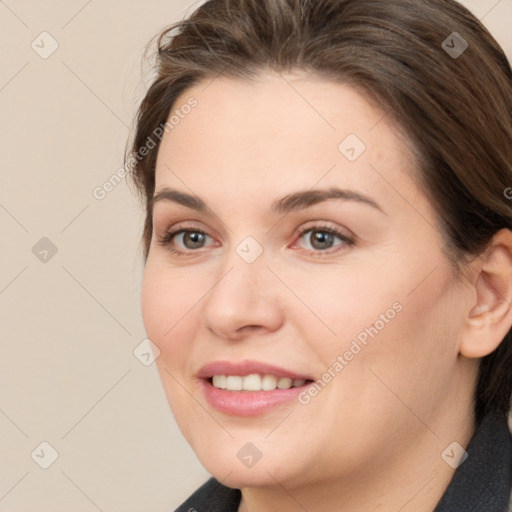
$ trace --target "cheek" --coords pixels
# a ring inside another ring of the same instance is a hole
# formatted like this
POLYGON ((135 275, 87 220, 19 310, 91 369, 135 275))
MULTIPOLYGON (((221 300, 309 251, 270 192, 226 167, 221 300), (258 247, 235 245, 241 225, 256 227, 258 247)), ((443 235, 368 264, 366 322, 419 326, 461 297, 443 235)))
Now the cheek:
POLYGON ((341 355, 345 361, 342 370, 337 366, 340 375, 344 375, 343 379, 335 379, 338 386, 349 387, 361 400, 366 392, 379 395, 379 400, 396 400, 386 384, 390 386, 393 391, 402 393, 412 401, 425 399, 425 394, 433 393, 432 399, 439 399, 439 393, 445 389, 457 360, 457 336, 460 329, 458 299, 452 291, 449 279, 449 270, 441 259, 438 268, 418 286, 419 276, 429 274, 433 265, 431 261, 418 261, 407 268, 396 263, 385 268, 368 267, 363 270, 340 268, 337 272, 330 268, 316 274, 314 279, 293 282, 293 289, 298 291, 301 297, 307 298, 307 305, 324 324, 312 317, 308 338, 326 369, 333 366, 341 355), (385 383, 379 382, 378 375, 385 383))
POLYGON ((446 274, 439 268, 439 273, 434 274, 419 287, 413 291, 392 294, 391 298, 398 299, 403 309, 373 338, 369 339, 368 344, 360 354, 361 370, 365 371, 368 387, 377 396, 376 407, 382 407, 382 414, 389 414, 391 410, 404 414, 404 422, 410 408, 422 418, 428 418, 432 412, 444 399, 454 373, 457 362, 457 343, 460 323, 457 319, 463 316, 459 314, 457 298, 452 294, 446 274))
POLYGON ((192 351, 194 346, 192 330, 197 323, 194 317, 195 313, 193 306, 202 294, 190 284, 184 283, 182 278, 167 269, 161 267, 148 260, 143 277, 141 291, 141 303, 143 320, 147 335, 160 350, 160 355, 155 361, 168 402, 182 432, 189 441, 189 431, 198 418, 190 418, 191 412, 189 391, 182 388, 190 371, 189 364, 193 357, 192 351))
MULTIPOLYGON (((141 295, 141 307, 143 320, 146 331, 150 339, 160 347, 160 343, 166 328, 164 324, 167 317, 170 305, 172 305, 172 300, 170 294, 165 292, 167 288, 156 270, 148 263, 145 269, 142 282, 141 295)), ((167 330, 171 324, 170 321, 167 330)))
POLYGON ((320 354, 325 365, 350 348, 352 341, 358 339, 363 344, 372 338, 376 330, 370 328, 376 323, 380 337, 388 328, 388 324, 403 313, 396 313, 401 307, 398 303, 400 296, 396 280, 390 279, 386 280, 371 267, 355 266, 334 268, 326 264, 316 269, 311 275, 289 272, 287 276, 283 268, 284 281, 288 283, 300 301, 290 296, 289 303, 292 308, 293 321, 300 320, 302 326, 309 326, 309 332, 303 333, 308 343, 314 344, 316 352, 320 354), (382 314, 386 322, 381 319, 382 314))
POLYGON ((181 341, 187 338, 187 329, 195 322, 191 321, 195 316, 194 306, 203 294, 189 282, 183 282, 184 278, 150 263, 146 266, 142 280, 141 301, 142 316, 147 335, 159 348, 161 352, 161 359, 166 364, 173 362, 174 367, 178 367, 191 343, 185 343, 181 341))

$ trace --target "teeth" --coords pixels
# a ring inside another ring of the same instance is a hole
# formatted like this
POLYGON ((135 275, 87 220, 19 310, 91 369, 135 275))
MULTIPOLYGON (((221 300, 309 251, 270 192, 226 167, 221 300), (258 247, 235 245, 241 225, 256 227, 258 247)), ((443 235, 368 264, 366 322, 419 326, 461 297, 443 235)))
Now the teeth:
POLYGON ((254 391, 260 391, 261 389, 262 380, 260 376, 257 374, 250 374, 250 375, 243 377, 243 383, 242 388, 243 390, 254 391))
POLYGON ((214 387, 221 389, 227 389, 226 376, 222 375, 215 375, 213 378, 213 383, 214 387))
POLYGON ((286 377, 279 378, 272 375, 267 375, 251 374, 246 376, 235 376, 217 375, 213 376, 212 381, 214 387, 231 391, 271 391, 277 389, 288 389, 301 386, 305 384, 306 380, 302 379, 293 379, 286 377))
POLYGON ((262 380, 262 384, 261 389, 267 391, 271 391, 276 389, 277 385, 277 379, 275 376, 271 375, 265 375, 262 380))
POLYGON ((277 382, 277 387, 280 389, 290 389, 288 388, 292 387, 292 379, 282 377, 284 378, 280 378, 277 382))
POLYGON ((243 389, 243 377, 237 376, 226 376, 226 389, 231 390, 238 391, 243 389))

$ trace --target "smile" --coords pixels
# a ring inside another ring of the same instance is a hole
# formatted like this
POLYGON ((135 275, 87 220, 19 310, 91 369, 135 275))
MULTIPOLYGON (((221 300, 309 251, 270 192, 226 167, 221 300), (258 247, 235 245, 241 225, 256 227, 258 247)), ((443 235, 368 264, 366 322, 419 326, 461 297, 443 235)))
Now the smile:
POLYGON ((306 383, 306 379, 294 379, 287 377, 279 377, 272 375, 261 375, 256 373, 245 376, 227 375, 214 375, 212 378, 212 385, 218 389, 224 389, 230 391, 272 391, 276 389, 289 389, 293 387, 298 387, 302 386, 306 383))
POLYGON ((298 405, 297 397, 308 386, 313 382, 312 376, 258 361, 242 361, 238 362, 226 361, 216 361, 203 366, 197 374, 207 403, 214 409, 226 414, 242 417, 260 415, 281 406, 292 404, 298 405))

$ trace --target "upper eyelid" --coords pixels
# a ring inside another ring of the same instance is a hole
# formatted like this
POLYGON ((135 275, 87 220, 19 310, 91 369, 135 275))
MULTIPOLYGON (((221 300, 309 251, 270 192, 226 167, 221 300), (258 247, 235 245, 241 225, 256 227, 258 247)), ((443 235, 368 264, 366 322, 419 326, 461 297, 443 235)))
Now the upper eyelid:
MULTIPOLYGON (((352 231, 345 227, 338 227, 328 224, 329 221, 321 220, 312 220, 304 223, 293 231, 297 234, 302 234, 306 231, 311 230, 322 230, 338 231, 340 232, 347 231, 347 237, 355 237, 355 235, 352 231)), ((195 221, 185 221, 183 226, 180 221, 174 226, 168 227, 163 229, 163 233, 173 232, 174 234, 178 234, 184 231, 192 231, 202 232, 211 238, 215 238, 208 233, 209 229, 200 227, 193 225, 187 223, 195 221)))

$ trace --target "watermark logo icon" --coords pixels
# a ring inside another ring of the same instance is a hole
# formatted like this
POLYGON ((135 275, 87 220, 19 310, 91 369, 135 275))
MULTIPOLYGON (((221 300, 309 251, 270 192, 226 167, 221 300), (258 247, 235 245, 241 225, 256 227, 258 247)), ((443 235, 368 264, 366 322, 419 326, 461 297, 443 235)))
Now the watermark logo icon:
POLYGON ((458 58, 465 52, 468 47, 468 43, 461 35, 456 32, 452 32, 442 43, 442 48, 454 59, 458 58))
POLYGON ((47 59, 58 49, 59 45, 57 41, 47 32, 43 31, 33 40, 31 44, 31 48, 43 59, 47 59))
POLYGON ((262 457, 262 453, 252 442, 247 442, 237 453, 238 458, 246 467, 250 468, 254 467, 257 463, 262 457))
POLYGON ((59 251, 57 247, 48 237, 42 237, 32 248, 32 252, 42 263, 46 263, 52 259, 54 255, 59 251))
POLYGON ((248 236, 237 246, 236 251, 239 256, 247 263, 253 263, 263 252, 263 248, 252 236, 248 236))
POLYGON ((358 159, 361 154, 366 150, 366 146, 362 140, 355 134, 351 133, 339 144, 338 149, 340 153, 344 155, 349 161, 353 162, 358 159))
POLYGON ((468 454, 465 450, 458 442, 453 442, 442 452, 441 456, 445 462, 449 465, 454 469, 456 469, 468 458, 468 454))
POLYGON ((135 357, 145 366, 150 366, 160 355, 161 351, 149 338, 145 338, 133 351, 135 357))
POLYGON ((31 456, 34 461, 43 469, 49 468, 55 461, 58 457, 58 453, 49 442, 43 441, 32 451, 31 456))

